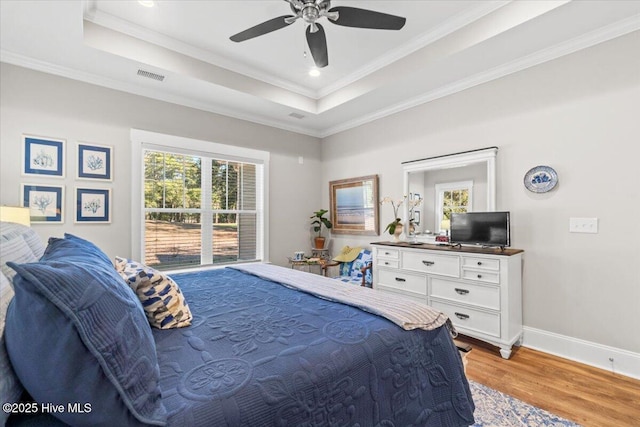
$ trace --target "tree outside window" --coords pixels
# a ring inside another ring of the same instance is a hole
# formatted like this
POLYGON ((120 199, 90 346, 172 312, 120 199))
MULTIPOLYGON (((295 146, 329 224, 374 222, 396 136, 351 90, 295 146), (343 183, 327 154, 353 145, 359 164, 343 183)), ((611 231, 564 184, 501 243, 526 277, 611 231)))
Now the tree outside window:
POLYGON ((184 154, 147 150, 144 153, 144 170, 145 224, 143 232, 145 244, 145 264, 161 269, 256 260, 258 256, 257 250, 258 230, 257 222, 258 208, 256 204, 257 196, 258 177, 256 164, 184 154))
POLYGON ((449 227, 443 228, 443 220, 450 221, 451 213, 464 213, 473 211, 472 210, 473 181, 458 182, 438 184, 435 185, 437 199, 436 204, 436 219, 435 230, 442 232, 449 227))

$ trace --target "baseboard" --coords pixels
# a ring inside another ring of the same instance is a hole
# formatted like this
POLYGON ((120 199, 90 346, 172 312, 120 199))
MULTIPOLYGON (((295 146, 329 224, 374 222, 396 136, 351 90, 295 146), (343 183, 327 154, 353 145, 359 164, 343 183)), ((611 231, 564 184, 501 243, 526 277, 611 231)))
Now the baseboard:
POLYGON ((616 373, 634 378, 640 379, 640 354, 625 350, 554 333, 529 327, 523 327, 523 346, 548 353, 616 373))

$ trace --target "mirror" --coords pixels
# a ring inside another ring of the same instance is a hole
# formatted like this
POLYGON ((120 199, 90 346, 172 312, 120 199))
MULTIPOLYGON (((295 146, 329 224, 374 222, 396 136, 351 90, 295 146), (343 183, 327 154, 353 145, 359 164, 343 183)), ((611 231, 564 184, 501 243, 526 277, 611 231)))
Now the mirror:
MULTIPOLYGON (((414 219, 417 213, 421 219, 419 223, 414 225, 416 234, 421 235, 429 231, 438 232, 447 226, 441 220, 437 207, 439 202, 439 196, 450 190, 468 188, 468 201, 469 211, 496 211, 496 186, 495 163, 498 147, 481 149, 446 155, 411 161, 403 162, 404 186, 404 194, 414 197, 418 194, 423 200, 421 204, 413 209, 412 215, 414 219)), ((409 207, 405 205, 404 219, 410 218, 409 207)), ((405 234, 407 234, 409 221, 405 220, 405 234)))

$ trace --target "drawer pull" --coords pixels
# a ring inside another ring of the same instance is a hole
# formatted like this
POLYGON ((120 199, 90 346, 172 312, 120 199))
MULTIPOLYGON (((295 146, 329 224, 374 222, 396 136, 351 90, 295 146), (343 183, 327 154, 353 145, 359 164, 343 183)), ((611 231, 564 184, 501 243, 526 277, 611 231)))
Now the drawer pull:
POLYGON ((470 316, 466 314, 455 312, 456 317, 457 317, 462 320, 466 320, 469 319, 470 316))
POLYGON ((463 295, 465 295, 469 293, 470 291, 465 289, 457 288, 455 288, 455 290, 458 294, 463 295))
POLYGON ((477 276, 478 279, 481 279, 482 277, 481 273, 480 275, 479 273, 477 276))
POLYGON ((384 262, 385 265, 389 265, 389 262, 384 262))
POLYGON ((479 260, 477 263, 478 266, 481 266, 482 264, 481 260, 480 262, 479 260))
POLYGON ((436 262, 423 260, 422 263, 426 266, 433 266, 435 263, 436 262))
POLYGON ((389 252, 385 252, 385 255, 390 255, 390 253, 389 252))
POLYGON ((406 279, 397 277, 395 277, 395 280, 399 282, 406 282, 406 279))

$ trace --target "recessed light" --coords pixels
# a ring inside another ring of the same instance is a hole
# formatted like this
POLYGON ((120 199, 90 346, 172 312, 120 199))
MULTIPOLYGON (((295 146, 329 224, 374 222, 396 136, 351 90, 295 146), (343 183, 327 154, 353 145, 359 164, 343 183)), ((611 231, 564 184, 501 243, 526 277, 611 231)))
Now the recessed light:
POLYGON ((155 1, 153 0, 138 0, 138 3, 143 6, 146 7, 150 8, 154 6, 155 5, 155 1))
POLYGON ((319 69, 315 68, 314 68, 309 71, 309 75, 313 77, 317 77, 320 76, 321 73, 319 69))

